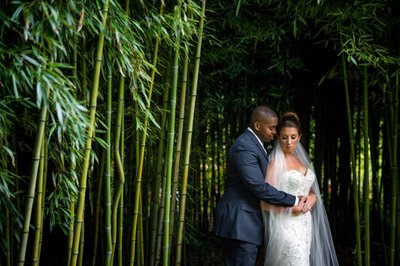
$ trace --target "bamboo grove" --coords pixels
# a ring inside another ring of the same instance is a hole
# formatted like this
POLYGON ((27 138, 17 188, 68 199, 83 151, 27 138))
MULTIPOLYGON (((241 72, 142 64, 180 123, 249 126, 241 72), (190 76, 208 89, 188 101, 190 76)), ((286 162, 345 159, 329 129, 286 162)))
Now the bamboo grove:
POLYGON ((222 265, 222 255, 218 240, 213 235, 213 209, 223 191, 227 150, 234 139, 245 129, 249 112, 257 104, 268 104, 278 112, 294 109, 300 116, 304 131, 302 139, 314 162, 341 265, 397 265, 400 261, 400 189, 398 180, 399 98, 399 2, 392 0, 340 1, 316 0, 281 1, 277 0, 214 0, 136 1, 125 0, 67 1, 40 0, 32 1, 7 1, 0 4, 0 265, 222 265))

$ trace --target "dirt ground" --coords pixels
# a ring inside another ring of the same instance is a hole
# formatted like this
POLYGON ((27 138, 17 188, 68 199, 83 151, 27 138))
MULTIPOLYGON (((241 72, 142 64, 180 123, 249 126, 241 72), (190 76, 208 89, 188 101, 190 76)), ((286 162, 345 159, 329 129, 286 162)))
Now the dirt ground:
MULTIPOLYGON (((219 239, 214 236, 210 235, 205 237, 200 243, 199 247, 190 247, 187 256, 190 256, 189 265, 204 266, 224 266, 223 262, 222 247, 219 239)), ((337 247, 336 250, 340 266, 351 266, 355 265, 355 259, 352 248, 345 248, 337 247)), ((261 253, 257 262, 257 266, 262 266, 262 253, 261 253)), ((375 265, 372 262, 371 265, 375 265)))

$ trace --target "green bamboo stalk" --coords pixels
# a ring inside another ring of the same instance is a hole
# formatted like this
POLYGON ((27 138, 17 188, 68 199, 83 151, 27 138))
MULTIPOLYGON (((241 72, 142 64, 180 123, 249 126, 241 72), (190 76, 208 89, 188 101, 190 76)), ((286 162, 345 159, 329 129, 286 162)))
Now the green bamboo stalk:
MULTIPOLYGON (((74 230, 74 219, 72 218, 70 219, 69 230, 68 240, 67 255, 67 264, 65 265, 70 265, 72 257, 73 238, 74 236, 73 232, 74 230)), ((70 210, 69 210, 71 218, 72 217, 73 217, 75 213, 75 209, 76 205, 75 201, 73 200, 70 205, 70 210)))
POLYGON ((113 201, 113 205, 112 209, 113 213, 112 227, 113 237, 113 257, 115 252, 117 240, 117 224, 118 220, 117 218, 119 205, 123 203, 121 203, 121 199, 123 196, 123 192, 125 180, 125 176, 121 156, 121 138, 122 124, 124 113, 124 105, 125 83, 125 79, 121 76, 119 87, 118 100, 118 106, 116 123, 115 128, 115 146, 114 150, 115 154, 115 161, 119 177, 119 181, 116 190, 113 201))
MULTIPOLYGON (((164 158, 163 156, 165 149, 165 133, 164 129, 166 124, 167 118, 166 111, 163 111, 162 114, 160 138, 158 149, 158 153, 156 171, 156 177, 154 183, 154 194, 152 211, 151 218, 152 216, 151 235, 151 243, 150 266, 159 265, 160 250, 161 242, 161 233, 158 232, 162 226, 162 218, 164 215, 164 209, 160 207, 160 202, 165 202, 162 199, 160 200, 160 191, 163 178, 163 162, 164 158), (160 241, 158 241, 158 235, 160 235, 160 241)), ((162 110, 167 110, 168 101, 169 95, 169 86, 165 83, 165 90, 163 96, 163 106, 162 110)), ((164 191, 164 186, 161 190, 164 191)), ((167 75, 167 81, 169 76, 167 75)))
POLYGON ((172 174, 173 158, 173 154, 175 139, 174 140, 175 132, 176 103, 177 93, 177 89, 179 69, 179 53, 180 49, 181 29, 181 1, 178 0, 178 5, 176 5, 174 9, 174 13, 175 31, 176 37, 174 45, 174 58, 172 70, 173 70, 172 79, 172 85, 170 99, 168 123, 168 133, 167 144, 166 161, 167 167, 166 178, 165 183, 166 181, 165 198, 165 210, 164 223, 163 246, 163 260, 162 265, 167 266, 169 263, 169 253, 170 249, 169 244, 169 232, 171 196, 171 186, 172 174))
POLYGON ((84 227, 85 221, 83 218, 82 222, 82 226, 81 231, 82 229, 80 240, 79 246, 78 263, 79 266, 82 266, 83 259, 84 253, 83 254, 84 247, 85 233, 84 235, 85 229, 85 225, 84 227))
POLYGON ((41 150, 38 180, 37 189, 36 212, 36 218, 35 233, 33 245, 32 260, 32 265, 39 265, 40 243, 43 231, 42 227, 43 221, 43 197, 44 199, 43 190, 44 178, 45 156, 45 141, 43 141, 41 150))
POLYGON ((389 149, 390 157, 389 155, 391 170, 391 179, 392 183, 391 188, 391 208, 390 217, 391 221, 390 244, 389 248, 390 250, 390 258, 389 265, 394 266, 396 260, 399 255, 395 253, 396 243, 396 232, 400 223, 397 222, 396 215, 398 191, 398 174, 398 158, 397 154, 398 140, 398 116, 399 110, 398 105, 399 99, 399 78, 397 73, 396 75, 396 79, 394 95, 389 96, 390 102, 392 98, 394 103, 390 105, 389 119, 388 123, 389 127, 388 134, 390 134, 390 142, 389 149))
MULTIPOLYGON (((24 265, 27 245, 28 241, 30 221, 31 219, 32 209, 35 193, 39 167, 42 143, 45 137, 44 132, 46 122, 48 107, 48 103, 43 99, 42 103, 35 142, 33 151, 33 155, 31 175, 30 181, 27 192, 26 198, 26 202, 24 220, 20 245, 19 257, 18 261, 20 266, 24 265)), ((49 88, 47 88, 46 95, 49 95, 49 88)))
POLYGON ((346 63, 343 52, 341 55, 344 85, 345 89, 346 105, 347 121, 349 133, 349 142, 350 148, 351 166, 353 179, 354 199, 354 216, 356 228, 356 241, 357 245, 356 249, 357 263, 358 266, 362 266, 361 243, 361 239, 360 218, 359 209, 358 186, 358 180, 356 170, 356 163, 354 145, 355 147, 355 141, 353 131, 353 126, 351 109, 350 102, 348 83, 346 63))
POLYGON ((101 198, 103 188, 104 170, 106 157, 106 153, 102 151, 102 155, 100 160, 100 164, 98 176, 99 176, 96 196, 95 219, 93 247, 93 253, 92 266, 96 265, 97 252, 98 246, 99 232, 100 220, 101 198))
POLYGON ((156 252, 155 264, 153 265, 155 266, 161 265, 161 257, 163 250, 162 251, 163 236, 164 222, 163 224, 165 213, 165 203, 166 193, 163 192, 166 190, 166 177, 165 179, 166 173, 166 165, 164 165, 162 177, 163 177, 162 180, 161 199, 159 208, 158 221, 159 226, 157 228, 156 252))
POLYGON ((185 112, 186 95, 187 85, 188 66, 189 58, 189 49, 186 47, 184 51, 185 56, 184 61, 182 76, 182 82, 180 98, 179 118, 178 131, 176 142, 174 168, 172 178, 173 176, 172 187, 171 212, 170 213, 171 217, 170 228, 170 242, 172 242, 175 216, 176 198, 176 191, 178 190, 178 186, 180 163, 180 159, 182 143, 185 112))
MULTIPOLYGON (((123 236, 124 208, 124 199, 123 194, 122 192, 121 201, 119 205, 119 217, 118 221, 119 225, 118 236, 119 241, 118 250, 118 265, 122 266, 123 264, 123 236)), ((121 158, 124 158, 125 158, 124 152, 125 148, 125 136, 124 131, 125 133, 124 127, 125 123, 124 122, 124 106, 122 112, 123 112, 121 120, 121 133, 120 150, 121 158)), ((122 165, 122 169, 125 169, 124 164, 124 160, 122 159, 121 162, 122 165)), ((124 99, 122 99, 122 102, 124 102, 124 99)))
POLYGON ((125 197, 121 196, 120 202, 118 210, 118 237, 117 256, 118 260, 117 261, 117 265, 122 266, 123 264, 123 224, 124 218, 123 220, 124 212, 124 198, 125 197))
POLYGON ((106 251, 105 254, 105 266, 111 266, 112 258, 112 243, 111 220, 111 166, 111 142, 112 110, 112 72, 111 67, 108 71, 108 81, 107 104, 107 109, 106 113, 107 117, 107 125, 106 140, 107 144, 106 153, 106 160, 104 178, 104 184, 105 216, 105 237, 106 241, 105 246, 106 251))
POLYGON ((368 70, 367 66, 363 66, 364 73, 363 92, 363 110, 364 142, 364 193, 365 197, 364 202, 364 216, 365 228, 364 232, 365 244, 365 265, 368 266, 370 265, 370 205, 369 194, 370 190, 369 161, 369 125, 368 121, 369 117, 368 108, 368 70))
MULTIPOLYGON (((161 175, 162 163, 162 156, 164 152, 164 131, 163 129, 166 122, 166 115, 164 111, 162 114, 161 123, 160 140, 158 148, 158 153, 156 168, 156 175, 154 183, 153 193, 151 213, 152 220, 151 227, 150 244, 150 248, 149 265, 154 265, 155 261, 156 251, 156 242, 158 221, 159 195, 161 175)), ((160 42, 160 38, 156 39, 152 63, 155 67, 157 65, 158 57, 158 51, 160 42)), ((156 68, 154 67, 151 73, 151 81, 150 88, 153 88, 155 78, 156 68)), ((160 15, 164 14, 163 13, 163 4, 161 3, 160 11, 160 15)), ((164 92, 164 97, 169 94, 164 92)), ((168 91, 168 86, 166 86, 166 91, 168 91)))
POLYGON ((7 258, 6 260, 7 266, 11 266, 12 257, 12 253, 11 246, 12 244, 10 240, 11 225, 10 224, 10 216, 8 208, 4 211, 6 211, 6 243, 7 245, 6 250, 7 258))
MULTIPOLYGON (((143 217, 143 212, 141 209, 140 213, 139 222, 139 235, 138 233, 140 240, 139 238, 140 243, 138 246, 138 254, 140 254, 140 265, 142 266, 146 265, 145 262, 145 257, 144 240, 144 236, 143 217)), ((142 199, 143 197, 141 193, 140 202, 140 206, 143 206, 143 202, 142 204, 143 199, 142 199)))
POLYGON ((187 131, 185 138, 184 159, 184 164, 182 180, 181 195, 181 201, 179 211, 179 223, 177 235, 176 258, 175 265, 181 265, 182 255, 183 231, 185 219, 185 215, 187 192, 187 185, 190 159, 191 143, 192 137, 194 116, 197 96, 197 89, 199 72, 201 52, 203 33, 204 24, 205 16, 206 0, 202 0, 202 4, 201 15, 199 23, 199 31, 197 45, 196 50, 194 70, 190 105, 188 118, 187 131))
POLYGON ((100 164, 98 178, 99 176, 96 194, 95 216, 95 227, 94 232, 93 253, 93 263, 95 263, 97 255, 97 251, 99 235, 100 220, 101 202, 101 198, 103 187, 104 171, 106 156, 105 157, 105 152, 102 152, 102 155, 100 160, 100 164))
MULTIPOLYGON (((93 80, 93 85, 90 100, 90 125, 87 132, 88 138, 86 142, 84 157, 84 161, 80 181, 79 195, 78 202, 76 220, 74 231, 73 248, 72 253, 71 266, 76 266, 77 262, 77 256, 79 247, 82 224, 84 213, 85 197, 89 165, 90 159, 90 155, 92 148, 92 139, 94 134, 95 128, 95 121, 97 102, 97 97, 98 95, 101 66, 103 58, 104 32, 100 30, 99 39, 97 44, 96 57, 96 61, 93 80)), ((105 0, 102 12, 102 26, 104 30, 106 28, 107 18, 108 12, 109 0, 105 0)))
MULTIPOLYGON (((44 194, 43 199, 45 199, 45 194, 47 181, 48 171, 48 142, 44 142, 44 159, 43 180, 43 186, 42 190, 44 194)), ((43 228, 42 226, 42 231, 40 235, 39 244, 39 250, 41 251, 42 246, 43 234, 43 228)), ((41 211, 43 215, 42 220, 42 224, 45 211, 45 200, 42 200, 42 202, 41 211)), ((41 252, 39 252, 39 256, 38 258, 40 262, 40 260, 41 252)), ((48 118, 48 113, 47 116, 48 118)))
MULTIPOLYGON (((130 261, 130 265, 133 266, 135 261, 135 253, 136 241, 137 227, 139 216, 139 209, 141 209, 140 200, 141 196, 142 182, 143 169, 145 148, 147 137, 147 133, 149 118, 145 115, 143 130, 140 145, 138 169, 137 171, 136 188, 134 202, 134 211, 132 229, 131 240, 130 261)), ((151 106, 151 101, 154 84, 155 79, 156 67, 158 59, 158 52, 159 48, 160 38, 158 37, 155 44, 152 64, 154 66, 151 73, 151 80, 147 100, 146 107, 149 111, 151 106)), ((163 2, 161 2, 160 11, 160 15, 162 15, 164 6, 163 2)), ((157 195, 158 191, 154 194, 157 195)))

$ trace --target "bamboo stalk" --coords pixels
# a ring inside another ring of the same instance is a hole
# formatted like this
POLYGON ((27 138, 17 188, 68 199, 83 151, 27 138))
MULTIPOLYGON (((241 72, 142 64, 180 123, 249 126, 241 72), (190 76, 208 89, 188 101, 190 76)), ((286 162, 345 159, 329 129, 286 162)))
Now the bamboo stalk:
MULTIPOLYGON (((32 209, 35 193, 38 174, 39 166, 42 144, 45 138, 44 133, 46 122, 48 107, 48 103, 43 99, 42 103, 35 142, 34 146, 33 155, 31 175, 30 181, 27 192, 26 198, 26 202, 24 220, 20 245, 19 257, 18 262, 20 266, 24 265, 27 245, 28 241, 29 231, 32 209)), ((46 90, 46 95, 49 95, 49 86, 46 90)))
POLYGON ((112 258, 112 242, 111 219, 111 207, 112 203, 111 198, 111 144, 112 108, 112 69, 108 69, 108 81, 107 104, 107 110, 106 112, 107 122, 106 143, 107 141, 106 156, 106 160, 104 178, 104 190, 105 212, 105 246, 106 251, 105 254, 105 266, 111 266, 112 258))
POLYGON ((43 211, 42 207, 44 199, 43 191, 44 179, 45 156, 44 152, 45 148, 45 141, 43 141, 42 144, 40 159, 39 174, 38 179, 37 190, 36 213, 36 220, 34 241, 33 245, 32 260, 32 265, 39 265, 40 242, 42 236, 43 228, 43 211))
POLYGON ((201 52, 203 33, 205 14, 206 0, 202 0, 202 8, 201 15, 199 23, 199 31, 197 45, 196 49, 194 70, 190 105, 188 117, 187 132, 185 137, 184 158, 184 164, 182 180, 181 195, 181 201, 179 211, 179 222, 177 236, 176 256, 176 260, 175 265, 181 265, 182 254, 183 232, 185 217, 186 201, 188 176, 190 160, 191 143, 192 137, 194 116, 195 112, 197 93, 197 89, 199 72, 201 52))
POLYGON ((364 201, 364 216, 365 228, 364 232, 365 236, 364 235, 365 241, 365 265, 368 266, 370 265, 370 205, 369 194, 370 190, 369 161, 369 125, 368 121, 369 117, 368 108, 368 71, 367 66, 363 66, 364 73, 363 92, 363 112, 364 146, 364 186, 365 184, 364 191, 365 198, 364 201))
MULTIPOLYGON (((162 185, 164 185, 163 171, 163 164, 165 148, 165 134, 164 130, 167 119, 167 115, 165 111, 163 111, 161 121, 160 141, 159 141, 157 157, 156 175, 153 192, 154 192, 152 212, 151 217, 152 217, 151 234, 151 241, 150 266, 159 265, 161 238, 162 222, 164 214, 163 199, 164 198, 163 193, 160 201, 160 188, 164 192, 164 186, 161 188, 162 185)), ((168 101, 169 95, 169 88, 166 83, 166 88, 163 95, 163 110, 167 110, 168 101)), ((167 74, 167 81, 169 76, 167 74)))
POLYGON ((357 263, 358 266, 362 266, 361 245, 361 239, 360 218, 359 209, 358 186, 358 180, 356 170, 356 163, 354 145, 355 147, 355 141, 353 131, 353 126, 351 110, 349 92, 347 74, 346 64, 343 52, 341 56, 343 74, 343 78, 345 90, 346 104, 347 122, 349 137, 350 152, 351 162, 351 166, 353 179, 354 199, 354 216, 356 228, 356 241, 357 245, 356 249, 357 263))
POLYGON ((186 93, 187 89, 187 79, 188 71, 189 53, 188 48, 184 51, 185 55, 182 76, 182 82, 180 98, 179 119, 178 132, 176 140, 176 144, 174 160, 174 166, 172 178, 173 178, 172 185, 172 190, 171 209, 170 216, 171 214, 170 231, 170 242, 172 242, 175 216, 176 202, 176 198, 178 187, 181 151, 182 146, 183 130, 185 114, 186 93))
POLYGON ((177 89, 179 69, 179 55, 180 49, 181 31, 180 27, 181 19, 181 1, 178 0, 178 5, 176 5, 174 10, 175 22, 175 31, 176 37, 174 45, 174 53, 172 81, 169 109, 168 126, 167 151, 166 152, 166 181, 165 179, 166 187, 164 192, 165 194, 165 210, 164 223, 163 246, 163 256, 162 265, 167 266, 169 263, 169 255, 170 251, 169 236, 170 216, 171 196, 171 186, 172 174, 173 158, 173 154, 175 139, 176 102, 177 94, 177 89))
POLYGON ((398 125, 398 116, 399 110, 398 106, 399 88, 399 78, 397 73, 396 75, 396 79, 394 95, 389 95, 389 101, 393 103, 390 106, 389 115, 389 120, 387 123, 389 128, 388 133, 389 137, 388 140, 390 144, 389 147, 389 155, 391 174, 391 208, 390 215, 391 223, 390 221, 391 227, 389 249, 390 254, 389 265, 394 266, 397 259, 400 255, 395 253, 396 247, 396 233, 399 229, 398 228, 399 224, 396 216, 398 192, 398 159, 397 153, 398 141, 398 133, 397 129, 398 125), (391 101, 393 98, 393 102, 391 101))
MULTIPOLYGON (((90 100, 90 117, 89 121, 90 125, 87 134, 88 138, 86 142, 85 148, 84 159, 80 181, 78 204, 75 227, 74 230, 73 249, 72 251, 71 266, 76 266, 77 262, 77 257, 79 250, 79 246, 82 228, 82 225, 84 213, 85 197, 87 181, 87 178, 92 147, 92 139, 94 134, 95 128, 95 121, 97 102, 97 97, 98 95, 101 66, 103 58, 104 36, 104 32, 100 31, 99 35, 99 39, 97 44, 96 57, 96 61, 93 80, 93 85, 90 100)), ((102 12, 102 26, 104 30, 106 28, 107 18, 108 12, 109 0, 105 0, 102 12)))
POLYGON ((122 124, 124 112, 124 105, 125 83, 125 79, 121 76, 119 87, 118 100, 118 106, 116 122, 115 129, 115 150, 114 148, 115 156, 115 162, 119 176, 119 180, 117 188, 114 197, 112 211, 113 221, 112 225, 113 239, 113 256, 114 256, 117 240, 117 223, 118 209, 122 199, 125 180, 125 176, 121 156, 121 138, 122 124))
MULTIPOLYGON (((123 232, 124 226, 123 228, 124 218, 124 199, 123 192, 121 196, 121 201, 119 205, 119 218, 118 222, 119 224, 118 237, 119 241, 118 250, 118 264, 121 266, 123 265, 123 245, 124 241, 123 236, 123 232)), ((122 111, 121 126, 121 133, 120 150, 121 158, 126 158, 125 157, 124 153, 125 147, 125 136, 124 131, 125 133, 124 126, 124 107, 122 111)), ((124 165, 124 161, 125 160, 121 159, 122 169, 125 169, 124 165)), ((124 102, 124 99, 122 99, 122 102, 124 102)))
MULTIPOLYGON (((136 188, 134 202, 134 214, 133 219, 131 239, 130 260, 130 265, 133 266, 135 261, 135 253, 136 241, 137 227, 139 216, 139 209, 141 209, 140 201, 141 195, 142 184, 143 168, 145 148, 147 137, 148 122, 149 118, 145 115, 142 136, 140 144, 139 159, 136 183, 136 188)), ((149 111, 151 106, 151 101, 154 84, 155 79, 156 67, 158 59, 158 52, 160 39, 159 36, 156 40, 153 57, 152 63, 154 67, 151 73, 151 80, 147 100, 146 107, 149 111)), ((164 6, 163 2, 161 2, 160 11, 160 15, 162 15, 164 6)), ((155 196, 159 193, 156 191, 155 196)))
MULTIPOLYGON (((70 265, 70 264, 72 257, 73 238, 74 236, 73 231, 74 233, 74 219, 72 218, 70 219, 69 230, 68 240, 67 253, 67 264, 65 265, 70 265)), ((73 200, 70 205, 70 210, 69 210, 71 218, 72 217, 73 217, 75 213, 75 204, 76 204, 73 200)))
POLYGON ((106 157, 105 152, 102 152, 98 176, 98 182, 96 196, 96 202, 95 215, 94 219, 95 219, 94 233, 93 250, 93 254, 92 265, 95 266, 96 264, 98 245, 99 234, 100 220, 101 198, 103 188, 104 170, 106 157))
POLYGON ((85 236, 85 228, 84 223, 85 225, 85 221, 83 218, 82 225, 81 231, 82 230, 79 244, 79 248, 78 261, 78 265, 81 266, 82 266, 84 253, 83 252, 84 248, 85 236))

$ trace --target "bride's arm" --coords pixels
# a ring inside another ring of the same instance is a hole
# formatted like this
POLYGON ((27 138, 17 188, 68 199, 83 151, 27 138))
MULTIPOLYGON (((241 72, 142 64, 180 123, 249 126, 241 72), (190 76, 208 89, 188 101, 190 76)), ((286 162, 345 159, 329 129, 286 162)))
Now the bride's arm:
POLYGON ((260 204, 261 210, 266 211, 274 212, 278 213, 276 212, 281 212, 285 209, 289 208, 288 206, 287 208, 275 205, 270 204, 262 200, 260 200, 260 204))

